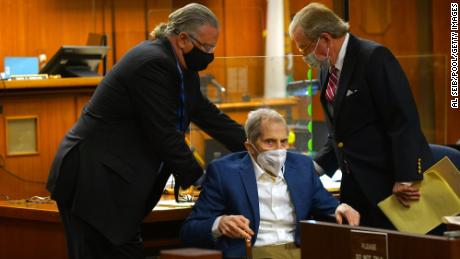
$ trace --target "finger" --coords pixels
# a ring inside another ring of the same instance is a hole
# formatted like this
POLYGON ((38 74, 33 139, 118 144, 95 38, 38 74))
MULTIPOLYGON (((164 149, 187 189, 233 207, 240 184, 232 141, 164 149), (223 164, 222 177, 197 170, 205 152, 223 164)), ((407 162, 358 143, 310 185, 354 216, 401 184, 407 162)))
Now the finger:
POLYGON ((252 237, 254 234, 253 230, 248 226, 244 226, 242 229, 250 236, 252 237))
POLYGON ((254 231, 250 228, 249 223, 248 221, 247 223, 241 226, 240 225, 241 229, 242 229, 252 237, 254 235, 254 231))
POLYGON ((250 235, 244 230, 240 228, 238 229, 239 235, 238 233, 238 238, 242 238, 246 240, 251 240, 251 235, 250 235))
POLYGON ((239 226, 239 220, 237 219, 236 218, 234 222, 230 222, 233 223, 230 225, 232 232, 232 233, 235 238, 239 238, 250 239, 251 237, 244 229, 239 226))
POLYGON ((397 196, 396 196, 399 202, 405 207, 409 208, 410 206, 411 205, 402 198, 403 197, 397 196))
POLYGON ((238 219, 242 224, 249 225, 250 221, 246 218, 243 216, 239 216, 238 219))
POLYGON ((233 238, 234 238, 234 234, 228 226, 223 226, 221 231, 223 235, 233 238))
POLYGON ((400 190, 402 191, 398 191, 398 193, 403 193, 411 195, 420 195, 420 191, 418 190, 400 190))
POLYGON ((358 213, 355 211, 350 211, 346 216, 347 220, 351 226, 358 226, 359 224, 359 217, 360 219, 359 213, 358 213))
POLYGON ((394 187, 393 190, 394 193, 408 192, 418 192, 419 190, 419 188, 417 187, 406 185, 398 185, 394 187))
POLYGON ((403 196, 406 201, 416 201, 420 199, 420 195, 405 195, 403 196))
POLYGON ((249 226, 250 222, 248 219, 243 216, 239 216, 238 219, 239 225, 238 223, 239 228, 243 229, 243 230, 251 236, 252 236, 255 234, 249 226))
POLYGON ((342 224, 343 220, 342 216, 340 212, 336 213, 336 221, 338 224, 342 224))
POLYGON ((226 222, 224 230, 225 230, 225 232, 224 234, 232 238, 240 238, 241 236, 239 229, 236 225, 233 217, 226 222))
POLYGON ((416 200, 420 199, 420 193, 400 193, 396 194, 396 195, 401 197, 406 200, 416 200))

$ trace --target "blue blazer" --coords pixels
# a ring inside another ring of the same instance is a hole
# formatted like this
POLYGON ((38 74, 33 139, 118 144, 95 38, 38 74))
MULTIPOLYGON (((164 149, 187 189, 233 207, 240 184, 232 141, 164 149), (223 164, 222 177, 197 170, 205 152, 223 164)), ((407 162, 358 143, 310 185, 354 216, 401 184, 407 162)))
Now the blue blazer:
MULTIPOLYGON (((256 233, 252 239, 252 245, 256 241, 260 222, 259 205, 257 186, 252 160, 247 152, 240 152, 231 154, 213 162, 208 166, 202 192, 192 211, 183 224, 180 235, 182 240, 186 245, 197 246, 210 245, 221 250, 225 257, 245 257, 245 241, 241 239, 234 239, 223 236, 216 240, 212 237, 212 225, 217 217, 223 215, 242 215, 250 220, 250 228, 256 233)), ((311 158, 300 154, 288 152, 286 158, 284 175, 296 214, 297 224, 295 235, 295 241, 298 246, 300 242, 299 220, 309 219, 313 215, 327 215, 333 213, 339 202, 325 190, 314 170, 311 158)))

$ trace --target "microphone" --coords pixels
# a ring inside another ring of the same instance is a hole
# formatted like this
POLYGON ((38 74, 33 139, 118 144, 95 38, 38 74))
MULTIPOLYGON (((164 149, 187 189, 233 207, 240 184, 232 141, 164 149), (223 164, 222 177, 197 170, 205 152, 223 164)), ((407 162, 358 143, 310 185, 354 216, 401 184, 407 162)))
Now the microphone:
POLYGON ((315 95, 319 88, 319 81, 318 79, 314 79, 312 80, 301 80, 289 82, 287 84, 287 91, 290 95, 295 96, 302 96, 307 95, 307 91, 309 86, 311 85, 312 87, 312 93, 308 93, 309 96, 315 95))

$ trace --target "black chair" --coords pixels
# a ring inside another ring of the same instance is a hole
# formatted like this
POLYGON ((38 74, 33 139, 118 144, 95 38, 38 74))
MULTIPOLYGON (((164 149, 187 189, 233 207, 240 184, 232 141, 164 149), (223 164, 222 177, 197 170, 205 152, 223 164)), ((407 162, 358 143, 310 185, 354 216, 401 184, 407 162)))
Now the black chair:
POLYGON ((431 150, 433 155, 434 161, 437 162, 446 156, 450 159, 455 166, 460 170, 460 151, 457 150, 453 148, 446 146, 434 144, 429 144, 431 150))
MULTIPOLYGON (((433 155, 434 160, 435 164, 437 162, 446 156, 450 159, 455 166, 460 170, 460 151, 457 150, 453 148, 446 146, 434 144, 429 144, 431 150, 433 155)), ((447 231, 447 226, 444 224, 442 224, 437 227, 426 234, 435 235, 437 235, 442 236, 445 231, 447 231)))

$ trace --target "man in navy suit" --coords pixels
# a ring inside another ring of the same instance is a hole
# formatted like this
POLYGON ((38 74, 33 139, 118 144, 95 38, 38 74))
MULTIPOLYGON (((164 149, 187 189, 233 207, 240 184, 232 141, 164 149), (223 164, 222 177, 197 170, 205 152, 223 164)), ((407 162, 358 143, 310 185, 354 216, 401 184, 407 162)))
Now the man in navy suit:
POLYGON ((350 26, 324 5, 313 3, 308 5, 296 14, 290 26, 290 33, 304 57, 304 61, 312 67, 320 67, 321 101, 329 131, 328 142, 316 158, 315 168, 320 172, 332 173, 339 167, 343 174, 341 189, 341 201, 349 204, 360 212, 362 225, 387 228, 394 228, 376 204, 393 193, 403 206, 409 207, 411 202, 421 198, 418 189, 410 184, 423 179, 422 173, 432 164, 432 156, 426 140, 421 130, 416 106, 406 77, 397 60, 387 48, 374 42, 358 38, 348 32, 350 26))
POLYGON ((338 201, 325 190, 314 170, 312 160, 306 156, 286 151, 288 147, 288 129, 282 116, 272 109, 261 109, 249 113, 245 128, 248 139, 245 144, 247 152, 234 153, 213 162, 208 166, 202 192, 191 213, 184 223, 181 232, 181 239, 188 245, 198 246, 206 244, 222 250, 225 258, 240 258, 246 256, 245 244, 250 241, 253 248, 253 258, 300 258, 300 251, 298 247, 300 240, 299 221, 309 219, 313 216, 335 214, 337 222, 342 223, 344 217, 352 225, 359 225, 359 213, 346 204, 338 205, 338 201))

